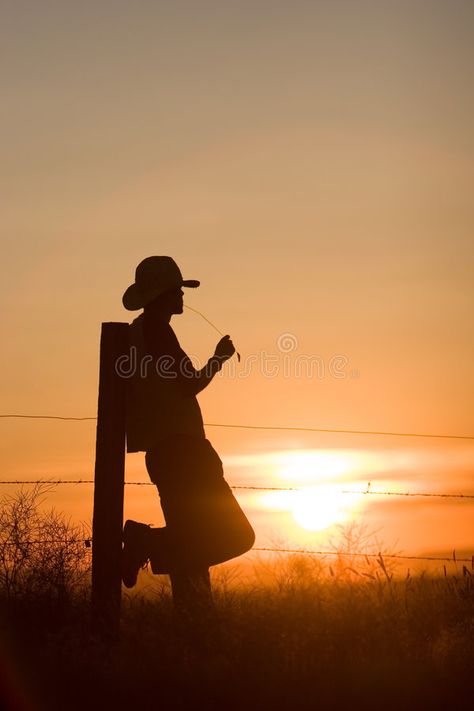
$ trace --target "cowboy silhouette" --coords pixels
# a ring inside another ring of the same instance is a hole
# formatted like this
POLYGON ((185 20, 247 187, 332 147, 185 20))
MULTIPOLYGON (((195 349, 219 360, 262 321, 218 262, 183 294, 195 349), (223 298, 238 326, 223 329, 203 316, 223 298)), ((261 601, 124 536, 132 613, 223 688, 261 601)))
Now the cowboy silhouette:
POLYGON ((183 287, 198 288, 200 281, 184 280, 175 260, 166 256, 153 256, 145 259, 137 266, 135 281, 123 294, 123 305, 128 310, 144 310, 130 325, 130 347, 134 349, 134 369, 129 381, 127 411, 127 452, 144 451, 146 465, 151 481, 157 486, 166 523, 165 528, 155 528, 127 519, 123 530, 122 579, 126 587, 134 587, 140 568, 150 561, 153 573, 169 573, 175 607, 182 614, 192 616, 212 605, 209 567, 242 554, 251 548, 255 539, 253 530, 224 479, 222 462, 206 437, 201 413, 196 395, 208 385, 235 351, 229 336, 224 336, 216 345, 215 352, 202 370, 196 370, 180 345, 170 323, 171 316, 183 313, 183 287))

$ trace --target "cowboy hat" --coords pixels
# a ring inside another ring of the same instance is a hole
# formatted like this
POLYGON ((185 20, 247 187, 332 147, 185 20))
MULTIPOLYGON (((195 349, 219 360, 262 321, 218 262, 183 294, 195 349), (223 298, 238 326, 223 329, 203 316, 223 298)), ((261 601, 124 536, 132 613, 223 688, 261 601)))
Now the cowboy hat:
POLYGON ((194 280, 183 280, 181 272, 177 264, 170 256, 152 256, 145 259, 137 266, 135 274, 135 282, 127 288, 122 298, 123 305, 128 310, 137 310, 142 308, 166 291, 170 289, 184 286, 194 288, 199 286, 201 282, 194 280))

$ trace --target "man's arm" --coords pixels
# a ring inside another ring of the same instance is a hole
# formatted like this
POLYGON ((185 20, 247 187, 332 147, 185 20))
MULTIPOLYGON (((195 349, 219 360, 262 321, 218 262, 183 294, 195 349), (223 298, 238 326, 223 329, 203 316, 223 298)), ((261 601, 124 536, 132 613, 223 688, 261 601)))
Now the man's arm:
POLYGON ((180 374, 179 379, 180 386, 185 389, 186 393, 192 395, 196 395, 209 385, 213 378, 221 369, 223 364, 227 358, 214 354, 208 361, 206 365, 200 370, 195 370, 188 357, 188 362, 182 363, 184 366, 184 374, 180 374))
POLYGON ((186 392, 193 395, 197 394, 205 388, 211 381, 216 373, 220 371, 225 361, 229 359, 235 352, 235 349, 229 335, 225 335, 217 344, 214 355, 208 361, 204 368, 199 371, 195 370, 187 356, 185 354, 186 361, 181 361, 181 367, 185 369, 190 366, 189 376, 180 379, 181 386, 186 388, 186 392), (188 381, 183 384, 183 380, 188 381))
POLYGON ((223 337, 217 344, 214 355, 210 358, 204 367, 199 371, 195 369, 186 353, 182 350, 172 328, 167 324, 154 325, 150 328, 146 328, 145 337, 152 354, 158 359, 158 367, 162 370, 163 377, 175 379, 178 385, 187 395, 194 396, 204 389, 221 369, 224 362, 233 355, 235 349, 228 335, 223 337))

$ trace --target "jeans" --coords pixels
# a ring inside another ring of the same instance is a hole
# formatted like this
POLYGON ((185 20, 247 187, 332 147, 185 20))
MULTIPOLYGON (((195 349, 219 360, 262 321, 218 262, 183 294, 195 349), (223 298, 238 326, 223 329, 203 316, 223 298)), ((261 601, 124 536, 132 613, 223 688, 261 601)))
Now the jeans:
POLYGON ((255 542, 255 533, 224 478, 221 460, 207 439, 182 435, 175 435, 164 440, 146 454, 145 460, 150 479, 157 486, 166 523, 165 528, 155 530, 155 543, 150 558, 153 572, 166 572, 170 574, 175 602, 184 601, 210 595, 209 567, 238 556, 250 549, 255 542))

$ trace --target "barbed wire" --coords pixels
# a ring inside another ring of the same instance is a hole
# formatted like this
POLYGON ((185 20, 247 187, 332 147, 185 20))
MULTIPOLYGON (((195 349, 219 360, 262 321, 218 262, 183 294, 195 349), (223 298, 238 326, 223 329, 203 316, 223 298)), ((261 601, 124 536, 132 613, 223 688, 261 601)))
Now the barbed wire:
MULTIPOLYGON (((325 556, 344 558, 349 558, 353 557, 370 559, 375 558, 379 560, 389 559, 412 560, 417 560, 448 563, 470 563, 473 570, 474 568, 474 555, 469 558, 462 557, 462 558, 457 557, 454 550, 452 557, 444 556, 426 556, 367 552, 362 552, 315 550, 292 548, 261 547, 254 547, 247 552, 265 552, 325 556)), ((91 548, 94 540, 90 537, 88 538, 54 539, 41 539, 12 542, 0 542, 0 548, 5 546, 10 547, 20 547, 23 545, 40 545, 69 544, 78 543, 83 544, 87 548, 91 548)))
MULTIPOLYGON (((384 496, 417 497, 467 499, 474 499, 474 494, 460 493, 432 492, 399 492, 383 490, 384 491, 375 491, 369 488, 364 490, 350 489, 341 489, 339 493, 360 495, 367 496, 384 496)), ((0 485, 34 485, 38 484, 59 485, 67 485, 94 484, 94 479, 31 479, 27 480, 17 479, 15 480, 0 480, 0 485)), ((313 487, 280 487, 245 485, 230 485, 231 489, 237 490, 294 492, 307 491, 313 487)), ((130 486, 156 486, 153 482, 141 481, 136 482, 130 481, 125 481, 123 485, 130 486)))
MULTIPOLYGON (((430 438, 474 441, 474 435, 441 434, 425 433, 402 432, 384 431, 322 428, 291 426, 277 426, 255 425, 224 423, 203 423, 207 427, 216 427, 259 430, 312 432, 321 433, 344 434, 402 437, 430 438)), ((0 414, 0 418, 40 419, 51 420, 74 421, 95 421, 98 417, 86 417, 64 416, 49 415, 11 414, 0 414)))
POLYGON ((419 560, 450 563, 470 563, 474 570, 474 555, 470 558, 458 558, 453 551, 453 557, 423 556, 395 554, 379 553, 329 551, 299 549, 260 547, 254 547, 248 552, 255 551, 301 554, 326 556, 345 557, 359 557, 383 559, 387 558, 394 559, 419 560))
POLYGON ((449 498, 464 499, 474 499, 474 494, 456 493, 446 493, 442 492, 438 493, 434 492, 404 492, 382 491, 378 491, 366 490, 362 491, 352 490, 341 490, 341 493, 348 494, 374 495, 383 496, 419 497, 449 498))
POLYGON ((25 545, 47 545, 64 544, 81 543, 87 548, 91 548, 92 544, 92 538, 78 539, 73 538, 69 539, 39 539, 31 540, 5 541, 0 541, 0 549, 4 547, 13 547, 20 548, 25 545))
MULTIPOLYGON (((426 497, 457 498, 474 499, 474 494, 456 493, 414 492, 375 491, 368 489, 363 490, 343 489, 339 493, 348 494, 393 496, 414 497, 426 497)), ((72 485, 85 484, 94 484, 94 479, 77 479, 73 480, 57 479, 46 479, 24 480, 16 479, 18 480, 0 480, 0 485, 43 484, 59 485, 68 484, 72 485)), ((230 488, 236 490, 269 491, 280 491, 284 492, 289 491, 307 491, 310 487, 278 487, 246 485, 231 485, 230 488)), ((138 481, 140 482, 125 481, 123 485, 134 486, 155 486, 154 482, 138 481)))

